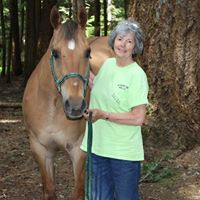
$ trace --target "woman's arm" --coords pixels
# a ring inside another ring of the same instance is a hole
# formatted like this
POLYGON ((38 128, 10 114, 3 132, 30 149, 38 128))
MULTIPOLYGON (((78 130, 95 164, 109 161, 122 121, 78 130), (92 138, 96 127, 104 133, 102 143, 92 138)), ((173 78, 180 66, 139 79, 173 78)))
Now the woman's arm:
POLYGON ((88 112, 92 112, 93 113, 92 118, 93 122, 97 121, 98 119, 102 119, 107 120, 114 123, 130 125, 140 126, 144 124, 146 112, 146 105, 139 105, 132 108, 132 111, 123 113, 113 113, 104 111, 97 109, 89 109, 84 115, 85 118, 88 119, 88 112))
POLYGON ((95 77, 95 74, 94 76, 93 72, 90 71, 89 79, 89 83, 88 84, 90 88, 91 90, 93 86, 93 81, 95 77))

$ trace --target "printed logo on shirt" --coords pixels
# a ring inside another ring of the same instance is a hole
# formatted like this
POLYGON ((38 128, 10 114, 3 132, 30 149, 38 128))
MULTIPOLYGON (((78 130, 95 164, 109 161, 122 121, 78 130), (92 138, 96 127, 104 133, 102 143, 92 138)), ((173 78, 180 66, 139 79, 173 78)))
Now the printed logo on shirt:
POLYGON ((112 97, 117 104, 120 104, 120 100, 114 92, 112 95, 112 97))
POLYGON ((118 88, 123 90, 127 90, 129 87, 127 85, 121 84, 117 84, 118 88))

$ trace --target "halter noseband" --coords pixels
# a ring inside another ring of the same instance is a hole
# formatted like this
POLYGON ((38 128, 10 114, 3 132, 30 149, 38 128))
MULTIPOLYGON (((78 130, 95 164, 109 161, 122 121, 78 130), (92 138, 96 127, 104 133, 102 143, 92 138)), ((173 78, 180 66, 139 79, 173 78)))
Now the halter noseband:
POLYGON ((64 76, 60 79, 59 80, 55 71, 54 62, 54 57, 51 49, 50 63, 52 75, 54 79, 54 81, 57 87, 59 92, 61 92, 61 87, 62 85, 65 81, 66 80, 70 78, 79 78, 83 83, 83 88, 84 86, 83 90, 84 88, 83 94, 84 98, 86 95, 86 91, 88 83, 89 78, 89 74, 90 68, 88 63, 87 70, 84 78, 81 74, 80 74, 77 72, 71 72, 67 74, 63 75, 64 76))

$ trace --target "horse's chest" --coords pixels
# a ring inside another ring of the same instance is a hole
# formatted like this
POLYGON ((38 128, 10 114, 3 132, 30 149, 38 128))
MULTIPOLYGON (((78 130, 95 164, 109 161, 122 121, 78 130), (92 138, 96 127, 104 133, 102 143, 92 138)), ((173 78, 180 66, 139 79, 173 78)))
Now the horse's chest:
POLYGON ((66 148, 67 145, 76 143, 82 136, 84 131, 84 125, 83 127, 82 123, 78 123, 68 122, 66 118, 66 122, 61 124, 60 123, 61 121, 58 123, 55 122, 48 125, 42 128, 39 135, 41 141, 46 145, 55 146, 59 146, 62 148, 66 148))

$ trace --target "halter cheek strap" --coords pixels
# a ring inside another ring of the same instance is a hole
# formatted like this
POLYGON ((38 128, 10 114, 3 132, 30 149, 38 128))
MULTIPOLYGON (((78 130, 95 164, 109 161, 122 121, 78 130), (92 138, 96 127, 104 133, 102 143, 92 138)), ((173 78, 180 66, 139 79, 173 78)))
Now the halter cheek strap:
POLYGON ((80 74, 77 72, 71 72, 67 74, 63 75, 64 76, 60 79, 59 80, 55 71, 54 61, 54 57, 52 51, 51 49, 50 63, 52 76, 57 87, 59 92, 61 92, 61 89, 62 85, 65 81, 66 80, 70 78, 79 78, 83 83, 84 88, 83 93, 84 98, 86 95, 86 91, 88 83, 89 78, 89 74, 90 68, 88 64, 87 69, 85 76, 84 78, 81 74, 80 74))

